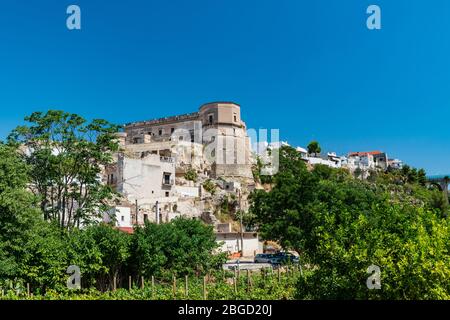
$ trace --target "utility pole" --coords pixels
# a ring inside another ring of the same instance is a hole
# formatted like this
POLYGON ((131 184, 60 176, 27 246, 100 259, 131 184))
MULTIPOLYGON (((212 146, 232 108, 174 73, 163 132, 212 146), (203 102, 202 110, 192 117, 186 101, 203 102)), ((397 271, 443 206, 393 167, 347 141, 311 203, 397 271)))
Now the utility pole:
POLYGON ((137 227, 138 223, 138 214, 139 212, 138 201, 139 200, 135 199, 135 203, 136 217, 135 222, 137 227))
POLYGON ((241 191, 242 190, 238 189, 238 197, 239 201, 238 206, 239 204, 240 221, 241 245, 241 255, 243 256, 243 222, 243 213, 241 209, 241 191))

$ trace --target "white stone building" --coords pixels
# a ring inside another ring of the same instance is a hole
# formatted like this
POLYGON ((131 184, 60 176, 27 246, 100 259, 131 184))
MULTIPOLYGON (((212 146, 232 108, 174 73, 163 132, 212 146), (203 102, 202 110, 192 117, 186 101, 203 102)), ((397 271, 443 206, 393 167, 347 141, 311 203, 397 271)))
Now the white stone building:
POLYGON ((167 222, 178 216, 201 217, 203 212, 211 210, 211 203, 204 200, 210 196, 202 187, 202 180, 219 178, 224 179, 230 191, 235 191, 243 182, 250 183, 254 180, 251 169, 252 161, 245 123, 240 119, 240 105, 226 102, 204 104, 200 107, 199 112, 178 116, 127 124, 123 133, 118 135, 122 151, 117 153, 115 163, 105 169, 104 181, 112 186, 120 193, 131 208, 131 224, 142 224, 147 220, 159 222, 167 222), (190 181, 184 175, 193 171, 198 177, 198 181, 190 181))

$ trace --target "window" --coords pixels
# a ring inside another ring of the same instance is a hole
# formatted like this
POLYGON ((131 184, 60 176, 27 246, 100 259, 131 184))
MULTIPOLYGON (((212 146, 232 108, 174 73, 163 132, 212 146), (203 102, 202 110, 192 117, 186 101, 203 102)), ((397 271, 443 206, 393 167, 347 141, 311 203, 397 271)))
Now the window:
POLYGON ((169 192, 165 192, 165 196, 168 197, 169 197, 169 192))
POLYGON ((164 184, 169 185, 170 185, 170 178, 171 174, 169 173, 164 173, 163 179, 164 184))
POLYGON ((211 142, 214 142, 216 137, 215 136, 211 136, 211 142))
POLYGON ((237 116, 235 112, 234 115, 234 122, 237 122, 237 116))
POLYGON ((110 184, 114 184, 114 174, 110 174, 109 176, 108 174, 108 182, 106 183, 110 184))
POLYGON ((124 222, 125 220, 125 218, 122 214, 121 219, 121 221, 124 222))
POLYGON ((148 221, 148 214, 144 214, 144 221, 148 221))
POLYGON ((161 136, 163 132, 162 129, 159 129, 158 134, 159 132, 159 136, 161 136))
POLYGON ((183 136, 179 136, 179 141, 183 141, 183 136))
POLYGON ((171 133, 174 133, 175 129, 176 128, 171 128, 171 133))
POLYGON ((208 117, 209 121, 208 119, 209 124, 213 124, 214 117, 213 114, 210 114, 208 117))
POLYGON ((194 137, 194 130, 190 130, 189 133, 190 131, 190 136, 192 144, 195 140, 194 137))

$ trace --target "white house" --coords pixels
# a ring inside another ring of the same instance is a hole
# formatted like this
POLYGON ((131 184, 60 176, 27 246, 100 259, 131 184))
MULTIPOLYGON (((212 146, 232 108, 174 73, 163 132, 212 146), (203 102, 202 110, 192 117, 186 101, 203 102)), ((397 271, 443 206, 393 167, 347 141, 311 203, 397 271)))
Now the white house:
MULTIPOLYGON (((227 252, 229 255, 237 253, 241 250, 241 232, 222 232, 220 233, 216 233, 216 241, 221 244, 220 251, 223 252, 227 252)), ((263 243, 259 239, 257 232, 243 232, 243 256, 250 257, 263 252, 263 243)))
MULTIPOLYGON (((225 252, 229 255, 235 254, 241 251, 241 232, 233 232, 231 229, 231 224, 219 224, 215 233, 216 237, 216 241, 222 246, 219 249, 220 252, 225 252)), ((242 236, 243 248, 243 256, 250 257, 263 252, 263 242, 259 238, 257 232, 243 232, 242 236)))

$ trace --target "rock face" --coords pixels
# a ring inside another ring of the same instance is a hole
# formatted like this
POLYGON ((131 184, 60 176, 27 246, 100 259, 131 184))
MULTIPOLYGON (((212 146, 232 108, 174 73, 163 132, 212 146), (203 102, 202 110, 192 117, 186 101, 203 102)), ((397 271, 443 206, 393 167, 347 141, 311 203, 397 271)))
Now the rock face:
POLYGON ((220 221, 213 214, 232 217, 237 210, 248 208, 248 194, 255 184, 252 173, 252 157, 245 124, 240 118, 240 106, 234 103, 224 102, 204 104, 198 112, 177 116, 127 124, 124 131, 117 136, 122 149, 116 156, 116 162, 104 170, 104 181, 114 187, 123 196, 123 201, 132 207, 130 220, 142 224, 146 220, 165 222, 179 216, 202 218, 213 225, 220 221), (155 213, 159 210, 159 216, 155 213))

